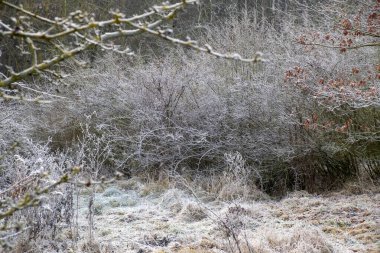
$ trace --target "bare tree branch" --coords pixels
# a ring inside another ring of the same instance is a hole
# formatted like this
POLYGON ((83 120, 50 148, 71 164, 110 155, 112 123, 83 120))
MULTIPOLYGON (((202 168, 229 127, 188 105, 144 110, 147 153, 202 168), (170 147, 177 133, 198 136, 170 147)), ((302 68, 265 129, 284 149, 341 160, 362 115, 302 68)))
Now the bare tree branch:
MULTIPOLYGON (((112 18, 107 20, 96 21, 92 16, 79 10, 71 13, 68 17, 51 19, 42 16, 27 10, 22 5, 18 6, 6 1, 1 1, 0 3, 6 6, 30 17, 33 21, 24 21, 25 18, 19 17, 15 19, 15 25, 9 25, 0 20, 0 37, 7 37, 18 38, 26 42, 29 46, 29 53, 32 57, 31 62, 31 66, 20 71, 16 72, 10 66, 7 74, 3 74, 4 78, 0 82, 0 88, 14 89, 13 83, 26 78, 31 75, 49 71, 56 77, 61 76, 52 68, 61 62, 74 57, 79 54, 94 46, 106 50, 110 50, 132 56, 133 52, 128 48, 122 50, 114 41, 116 38, 132 36, 143 33, 148 33, 158 38, 166 40, 171 43, 176 44, 213 55, 217 57, 255 63, 263 60, 260 53, 253 56, 253 58, 245 58, 237 54, 225 54, 217 52, 209 45, 199 46, 198 42, 190 39, 183 40, 170 36, 173 30, 169 29, 162 30, 159 26, 171 20, 176 16, 177 12, 183 9, 188 5, 197 3, 197 0, 183 0, 183 1, 171 4, 165 3, 151 7, 147 12, 127 18, 125 14, 118 12, 111 12, 112 18), (38 43, 43 43, 44 49, 50 46, 56 54, 39 61, 42 56, 41 50, 37 46, 38 43), (33 20, 41 21, 48 26, 43 29, 37 29, 33 20)), ((9 99, 15 99, 18 98, 0 91, 0 96, 9 99)))

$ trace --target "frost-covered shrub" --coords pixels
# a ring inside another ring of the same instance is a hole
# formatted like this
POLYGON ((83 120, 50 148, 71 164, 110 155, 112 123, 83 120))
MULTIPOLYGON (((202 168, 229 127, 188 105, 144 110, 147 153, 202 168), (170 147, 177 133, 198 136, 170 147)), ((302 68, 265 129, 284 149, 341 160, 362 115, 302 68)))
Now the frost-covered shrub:
MULTIPOLYGON (((87 115, 91 115, 90 130, 97 136, 106 136, 110 159, 106 163, 111 167, 132 174, 151 172, 157 176, 163 170, 176 170, 194 178, 198 175, 222 174, 224 170, 224 154, 239 152, 253 172, 248 178, 261 189, 274 194, 283 194, 288 190, 305 190, 315 191, 327 189, 333 185, 339 186, 347 180, 357 177, 363 171, 374 183, 378 176, 379 143, 378 130, 378 107, 376 103, 364 104, 357 108, 342 100, 325 103, 322 82, 352 75, 352 68, 358 66, 364 69, 376 62, 376 48, 363 48, 343 54, 334 48, 310 48, 296 42, 300 37, 310 35, 309 31, 329 32, 334 23, 309 15, 295 16, 290 12, 283 15, 280 23, 269 23, 264 18, 258 19, 250 12, 237 14, 233 12, 224 22, 203 27, 203 37, 228 50, 246 55, 261 50, 270 62, 254 65, 211 58, 176 48, 167 50, 158 56, 140 57, 126 60, 111 54, 97 60, 93 68, 81 70, 65 81, 71 86, 62 92, 75 99, 69 103, 61 103, 57 110, 52 106, 46 108, 47 114, 41 113, 40 122, 59 112, 64 113, 65 124, 42 125, 35 120, 37 132, 54 139, 84 122, 87 115)), ((330 90, 327 94, 339 94, 339 86, 330 90)), ((357 73, 355 68, 356 81, 364 77, 364 72, 357 73)), ((76 139, 80 139, 76 131, 69 132, 76 139)), ((374 93, 374 101, 378 101, 378 93, 374 93)), ((323 8, 328 15, 332 14, 323 8)))
POLYGON ((60 232, 62 228, 71 224, 73 215, 73 187, 70 185, 60 185, 41 194, 37 192, 61 179, 62 175, 70 171, 75 162, 64 153, 51 153, 47 145, 42 145, 36 144, 29 140, 25 140, 22 146, 5 156, 0 161, 3 170, 0 185, 0 197, 1 201, 0 210, 1 237, 0 242, 0 247, 7 250, 15 244, 25 250, 32 248, 38 251, 43 247, 57 247, 54 240, 60 232), (34 199, 34 205, 25 206, 21 203, 27 203, 28 199, 34 199), (14 207, 18 208, 13 214, 7 215, 14 207))

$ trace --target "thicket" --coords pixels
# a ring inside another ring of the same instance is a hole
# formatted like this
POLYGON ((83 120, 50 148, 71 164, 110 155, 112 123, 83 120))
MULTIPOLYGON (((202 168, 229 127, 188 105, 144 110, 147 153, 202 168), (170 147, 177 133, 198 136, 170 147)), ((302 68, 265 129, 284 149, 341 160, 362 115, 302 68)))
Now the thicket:
MULTIPOLYGON (((229 51, 248 55, 261 50, 270 61, 266 63, 252 64, 202 57, 197 53, 185 51, 179 48, 165 48, 165 55, 134 58, 131 62, 111 54, 98 60, 93 68, 78 71, 65 81, 70 84, 68 93, 63 95, 76 99, 70 103, 60 102, 39 108, 41 117, 38 121, 43 122, 49 127, 36 123, 32 133, 39 141, 51 137, 53 149, 64 149, 71 145, 70 141, 78 138, 81 122, 86 118, 82 115, 92 115, 91 125, 94 131, 109 138, 112 148, 112 157, 108 160, 111 170, 116 168, 133 175, 145 172, 158 174, 165 170, 181 172, 193 177, 221 173, 225 165, 224 154, 240 152, 250 170, 250 181, 264 191, 274 194, 283 194, 290 190, 324 191, 339 188, 349 180, 357 180, 376 184, 379 176, 379 47, 366 45, 375 41, 378 35, 378 18, 371 19, 378 7, 375 2, 370 6, 362 5, 360 11, 350 9, 350 6, 333 3, 334 8, 340 7, 345 16, 340 17, 330 11, 331 6, 323 4, 313 7, 323 11, 323 19, 314 15, 283 13, 281 22, 262 18, 258 19, 250 11, 234 12, 225 20, 204 26, 203 38, 229 51), (345 20, 357 20, 349 29, 344 25, 345 20), (354 45, 343 44, 350 40, 354 45), (375 29, 371 34, 366 32, 375 29)), ((304 7, 304 13, 314 11, 304 7)))
MULTIPOLYGON (((379 187, 380 169, 380 67, 378 39, 380 35, 379 2, 374 0, 367 3, 360 1, 345 2, 331 1, 303 5, 294 1, 272 1, 270 8, 261 8, 262 4, 255 0, 255 6, 249 6, 240 1, 238 5, 216 4, 212 13, 207 4, 193 10, 199 19, 208 21, 199 26, 193 25, 192 35, 197 35, 201 42, 212 42, 217 51, 235 52, 250 57, 260 50, 269 61, 264 63, 247 63, 207 57, 197 52, 164 43, 156 43, 157 51, 147 50, 128 58, 114 53, 100 53, 88 68, 77 68, 74 61, 69 61, 60 67, 71 75, 62 80, 64 84, 59 86, 48 81, 27 79, 32 87, 42 88, 55 96, 48 97, 52 103, 38 105, 11 100, 2 100, 0 113, 1 177, 0 188, 5 190, 32 181, 33 175, 49 171, 49 176, 33 183, 45 185, 56 180, 74 166, 81 166, 85 178, 99 179, 120 170, 127 176, 160 177, 164 174, 180 174, 211 190, 207 178, 215 177, 230 185, 235 182, 279 197, 294 189, 318 192, 339 189, 350 181, 358 183, 361 189, 370 186, 379 187), (216 18, 219 10, 223 17, 216 18)), ((41 231, 58 225, 56 219, 63 209, 73 210, 73 186, 69 185, 49 198, 41 213, 37 207, 23 218, 23 222, 33 221, 43 225, 25 235, 26 240, 45 234, 41 231)), ((81 61, 89 61, 89 55, 82 55, 81 61)), ((28 189, 22 189, 15 194, 22 194, 28 189)), ((3 237, 9 242, 7 233, 3 237)))

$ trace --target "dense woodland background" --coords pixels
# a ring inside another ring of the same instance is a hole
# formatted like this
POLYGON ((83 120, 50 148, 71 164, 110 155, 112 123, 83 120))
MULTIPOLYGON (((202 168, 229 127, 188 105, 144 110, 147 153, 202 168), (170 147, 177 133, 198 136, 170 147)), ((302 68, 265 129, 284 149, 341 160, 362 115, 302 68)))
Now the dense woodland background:
MULTIPOLYGON (((98 180, 103 176, 109 178, 118 170, 126 177, 136 176, 158 180, 179 175, 203 189, 218 192, 227 185, 231 187, 237 184, 241 191, 232 192, 230 197, 249 196, 257 190, 278 198, 291 191, 302 190, 317 193, 340 189, 349 183, 355 182, 357 192, 378 188, 380 175, 380 46, 367 46, 378 43, 380 34, 379 1, 245 0, 204 0, 198 5, 190 6, 166 25, 174 30, 173 36, 181 38, 191 37, 202 43, 209 43, 220 52, 236 52, 248 58, 260 51, 268 62, 250 63, 220 59, 178 46, 145 33, 131 37, 118 39, 117 43, 131 47, 136 56, 125 56, 92 48, 77 58, 90 64, 85 68, 78 68, 71 59, 55 67, 68 75, 59 81, 47 74, 32 76, 23 81, 29 87, 55 96, 45 96, 51 103, 39 104, 14 100, 1 100, 0 105, 0 189, 6 189, 31 176, 35 170, 47 172, 55 179, 74 165, 82 168, 83 177, 98 180)), ((107 19, 110 9, 117 9, 129 16, 141 12, 160 1, 129 0, 125 1, 76 0, 52 1, 21 1, 11 1, 22 4, 24 8, 49 18, 62 17, 77 9, 93 13, 98 20, 107 19)), ((30 57, 22 53, 22 42, 16 38, 0 37, 0 72, 8 74, 7 65, 18 71, 30 66, 30 57)), ((0 19, 9 24, 17 12, 0 4, 0 19)), ((59 208, 71 208, 63 202, 71 203, 66 194, 59 199, 59 208)), ((51 53, 40 44, 39 57, 43 58, 51 53)), ((26 96, 41 95, 21 88, 21 93, 26 96)))

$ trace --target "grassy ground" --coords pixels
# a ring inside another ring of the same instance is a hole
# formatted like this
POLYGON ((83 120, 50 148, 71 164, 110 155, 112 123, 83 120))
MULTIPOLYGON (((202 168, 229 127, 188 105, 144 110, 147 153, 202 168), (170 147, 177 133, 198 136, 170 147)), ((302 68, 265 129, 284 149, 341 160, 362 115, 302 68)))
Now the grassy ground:
MULTIPOLYGON (((219 252, 380 252, 380 194, 369 193, 357 195, 336 193, 325 196, 316 196, 301 192, 294 193, 279 201, 267 200, 247 200, 221 201, 201 192, 195 194, 179 189, 165 189, 157 185, 147 185, 133 179, 107 188, 96 193, 94 204, 94 243, 91 247, 80 246, 83 251, 88 252, 90 247, 95 252, 219 252)), ((85 231, 88 231, 88 207, 89 195, 83 193, 79 200, 79 228, 83 230, 81 241, 82 246, 88 241, 85 231)))

